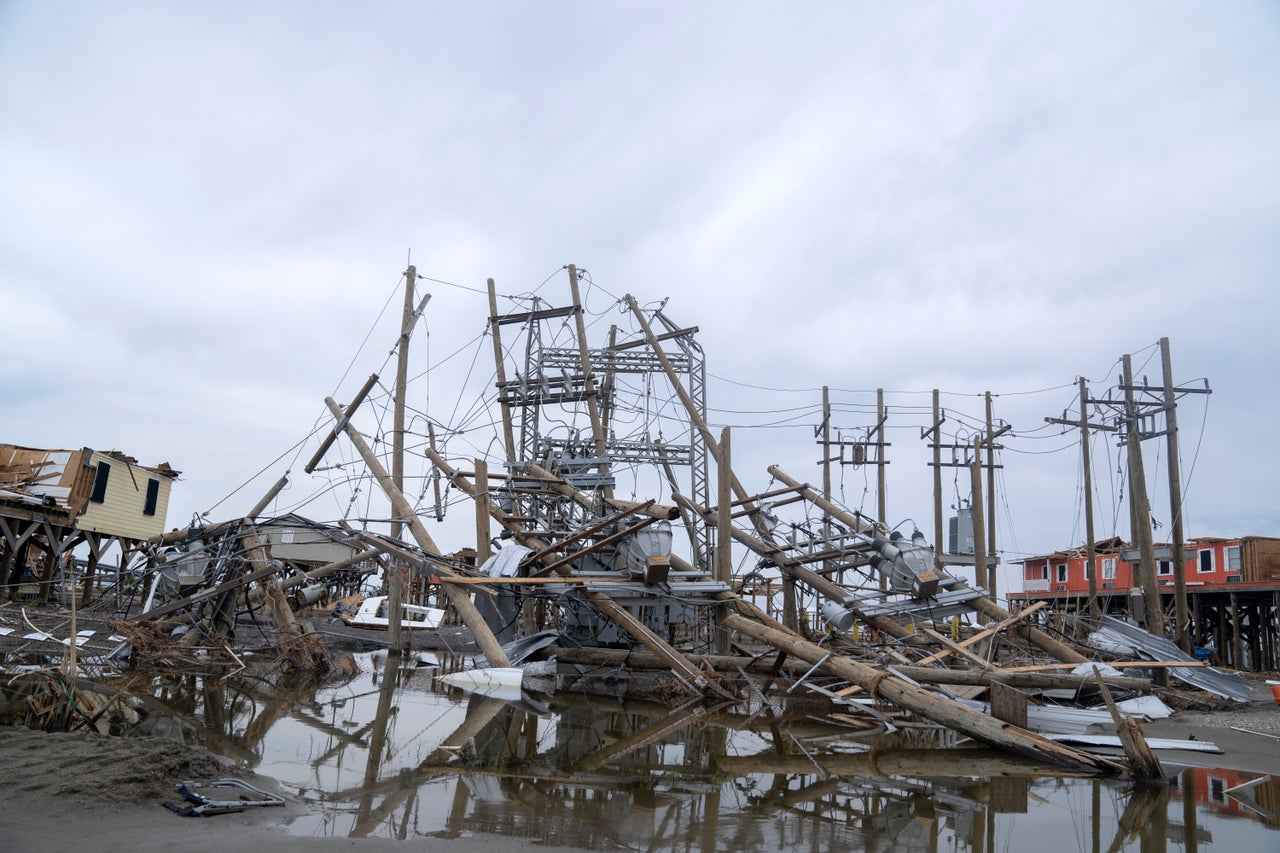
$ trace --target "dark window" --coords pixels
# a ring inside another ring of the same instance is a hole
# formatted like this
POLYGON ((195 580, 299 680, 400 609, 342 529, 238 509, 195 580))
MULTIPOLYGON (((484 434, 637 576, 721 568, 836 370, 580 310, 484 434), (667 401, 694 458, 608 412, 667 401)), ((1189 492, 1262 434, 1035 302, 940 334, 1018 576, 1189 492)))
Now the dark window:
POLYGON ((105 499, 110 472, 110 465, 104 461, 98 461, 93 489, 90 498, 91 501, 97 503, 103 503, 105 499))
POLYGON ((1158 575, 1172 575, 1172 562, 1167 560, 1160 560, 1158 563, 1158 575))
POLYGON ((1068 579, 1068 564, 1057 564, 1057 581, 1060 583, 1065 583, 1068 579))
POLYGON ((143 514, 147 516, 154 516, 156 513, 159 491, 159 481, 155 479, 148 479, 147 490, 143 514))
POLYGON ((1201 573, 1210 573, 1214 571, 1214 553, 1213 549, 1205 549, 1198 552, 1198 558, 1199 566, 1198 571, 1201 573))

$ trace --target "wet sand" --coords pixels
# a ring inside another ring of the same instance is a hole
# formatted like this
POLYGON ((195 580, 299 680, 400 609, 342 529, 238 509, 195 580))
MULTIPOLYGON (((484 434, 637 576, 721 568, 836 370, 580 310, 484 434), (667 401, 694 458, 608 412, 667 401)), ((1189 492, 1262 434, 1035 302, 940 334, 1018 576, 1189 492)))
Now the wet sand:
MULTIPOLYGON (((270 778, 233 771, 206 751, 161 738, 119 738, 81 734, 51 734, 9 727, 0 728, 0 763, 6 780, 0 787, 0 852, 9 853, 220 853, 266 849, 283 853, 320 853, 343 850, 404 852, 406 842, 382 838, 356 839, 308 837, 288 834, 288 822, 308 812, 304 805, 287 801, 284 807, 255 807, 242 812, 205 817, 183 817, 162 806, 165 801, 177 800, 176 785, 185 780, 208 780, 236 776, 267 792, 281 794, 270 778)), ((412 840, 414 850, 503 853, 528 847, 529 840, 487 836, 412 840)))

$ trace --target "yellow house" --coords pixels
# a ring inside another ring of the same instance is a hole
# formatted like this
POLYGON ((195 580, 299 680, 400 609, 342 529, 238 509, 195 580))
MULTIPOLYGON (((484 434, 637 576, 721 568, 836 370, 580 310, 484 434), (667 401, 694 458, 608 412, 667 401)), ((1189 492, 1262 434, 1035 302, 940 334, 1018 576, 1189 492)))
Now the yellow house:
POLYGON ((116 451, 107 452, 91 451, 86 464, 94 470, 92 487, 82 515, 76 521, 75 526, 78 530, 97 532, 128 539, 144 540, 163 533, 171 486, 179 473, 164 463, 156 468, 137 465, 137 460, 116 451))

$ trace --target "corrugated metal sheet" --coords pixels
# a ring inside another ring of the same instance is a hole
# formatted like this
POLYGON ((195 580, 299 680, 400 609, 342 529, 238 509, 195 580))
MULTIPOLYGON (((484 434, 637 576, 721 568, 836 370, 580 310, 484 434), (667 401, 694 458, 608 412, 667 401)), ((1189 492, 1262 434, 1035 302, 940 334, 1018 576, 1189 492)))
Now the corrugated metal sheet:
MULTIPOLYGON (((1174 643, 1114 617, 1102 616, 1100 628, 1091 638, 1095 645, 1105 648, 1128 648, 1140 658, 1155 661, 1181 661, 1196 662, 1196 658, 1184 652, 1174 643)), ((1179 680, 1198 688, 1238 702, 1249 702, 1252 698, 1253 686, 1239 675, 1225 672, 1211 667, 1180 667, 1168 669, 1169 674, 1179 680)))

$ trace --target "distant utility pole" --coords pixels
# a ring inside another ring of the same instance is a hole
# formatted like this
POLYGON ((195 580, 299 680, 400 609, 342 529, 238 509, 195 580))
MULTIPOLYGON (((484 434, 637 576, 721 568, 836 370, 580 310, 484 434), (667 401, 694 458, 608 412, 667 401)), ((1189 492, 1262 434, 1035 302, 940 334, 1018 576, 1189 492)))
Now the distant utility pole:
MULTIPOLYGON (((975 575, 978 585, 990 589, 987 584, 991 583, 991 573, 987 557, 987 551, 984 533, 985 524, 982 494, 982 450, 983 438, 979 435, 974 438, 974 455, 970 466, 971 482, 971 501, 974 542, 975 575)), ((987 620, 984 614, 978 613, 978 624, 985 624, 987 620)))
POLYGON ((985 394, 985 412, 986 430, 984 443, 987 449, 987 481, 986 492, 987 508, 985 519, 987 534, 987 545, 986 554, 990 560, 994 560, 994 564, 988 564, 989 591, 992 599, 996 599, 998 594, 998 565, 996 535, 996 525, 995 448, 994 439, 1011 430, 1011 425, 1004 425, 998 430, 994 430, 993 417, 992 394, 988 390, 985 394))
MULTIPOLYGON (((877 520, 884 524, 887 515, 886 488, 886 467, 889 463, 885 458, 885 448, 892 445, 885 438, 884 428, 887 420, 883 389, 877 389, 877 413, 875 426, 869 429, 865 439, 855 440, 838 438, 833 441, 830 436, 831 411, 828 386, 823 386, 823 416, 821 425, 814 431, 819 443, 823 448, 823 497, 830 501, 831 479, 830 464, 834 462, 855 467, 862 465, 875 465, 877 470, 877 520), (845 458, 845 448, 850 448, 852 459, 845 458), (833 448, 839 449, 833 456, 833 448)), ((829 536, 829 515, 824 514, 824 534, 829 536)), ((880 579, 882 589, 887 589, 887 578, 882 575, 880 579)))
POLYGON ((1098 599, 1097 575, 1093 499, 1090 429, 1109 431, 1115 431, 1116 427, 1104 424, 1090 424, 1087 417, 1089 401, 1086 378, 1079 377, 1079 394, 1080 416, 1079 421, 1073 421, 1063 418, 1045 418, 1046 422, 1079 427, 1081 431, 1082 461, 1084 476, 1086 535, 1087 575, 1089 586, 1089 598, 1088 605, 1090 618, 1096 621, 1100 614, 1098 599))
POLYGON ((933 476, 935 568, 941 569, 944 549, 942 485, 941 476, 941 460, 940 429, 946 415, 940 408, 940 390, 934 389, 932 393, 932 425, 926 430, 921 430, 921 439, 931 438, 933 476))
MULTIPOLYGON (((971 481, 972 491, 971 507, 973 511, 975 547, 975 584, 996 596, 996 573, 990 563, 994 555, 995 536, 987 532, 986 525, 993 522, 986 518, 980 531, 979 526, 984 520, 984 516, 994 512, 994 499, 988 494, 987 511, 979 504, 983 502, 981 468, 988 468, 988 493, 994 493, 994 469, 1004 466, 995 462, 995 451, 1004 448, 994 440, 1011 430, 1011 425, 1005 424, 999 428, 978 433, 972 442, 942 443, 939 429, 946 415, 939 412, 935 390, 934 425, 920 434, 922 438, 933 437, 930 447, 934 450, 934 461, 929 464, 934 468, 935 490, 935 523, 936 535, 941 542, 941 467, 968 468, 977 472, 971 481), (943 448, 952 450, 952 462, 941 462, 940 453, 943 448), (981 450, 984 445, 988 451, 987 461, 983 462, 981 450), (972 448, 974 457, 968 456, 972 448)), ((989 418, 988 423, 994 427, 994 422, 989 418)))

